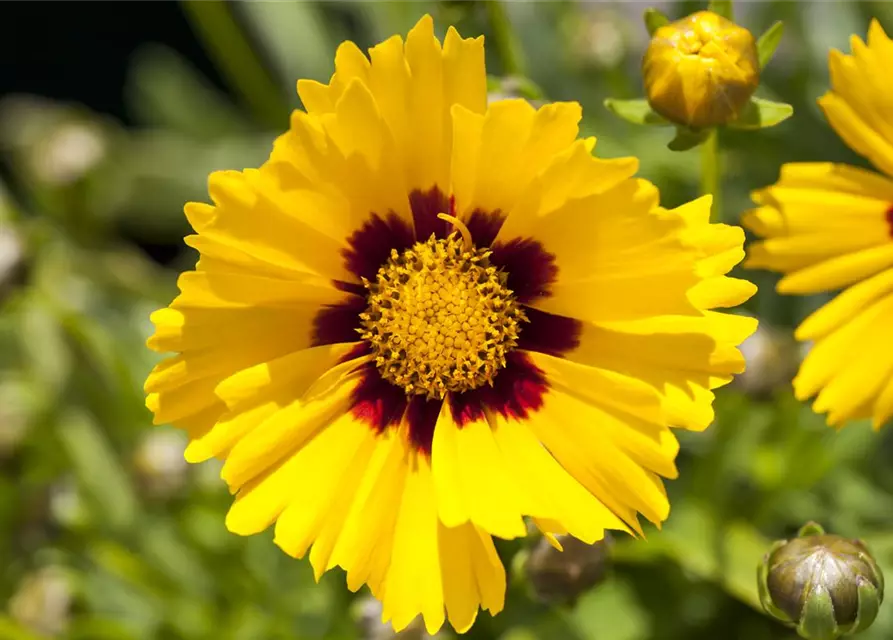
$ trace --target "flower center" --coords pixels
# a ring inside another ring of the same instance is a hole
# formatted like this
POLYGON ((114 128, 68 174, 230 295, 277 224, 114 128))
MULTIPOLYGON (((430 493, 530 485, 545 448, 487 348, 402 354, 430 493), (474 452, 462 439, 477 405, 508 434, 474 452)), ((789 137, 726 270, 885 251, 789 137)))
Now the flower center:
POLYGON ((431 238, 425 242, 418 242, 401 253, 393 249, 390 258, 379 270, 374 283, 363 280, 369 292, 367 310, 360 315, 362 338, 372 345, 378 370, 384 379, 404 389, 407 394, 423 394, 430 398, 442 398, 446 392, 460 393, 492 382, 498 371, 506 365, 505 357, 517 344, 521 323, 528 320, 506 284, 507 275, 489 263, 490 250, 474 248, 467 230, 461 222, 451 219, 460 231, 444 239, 431 238))

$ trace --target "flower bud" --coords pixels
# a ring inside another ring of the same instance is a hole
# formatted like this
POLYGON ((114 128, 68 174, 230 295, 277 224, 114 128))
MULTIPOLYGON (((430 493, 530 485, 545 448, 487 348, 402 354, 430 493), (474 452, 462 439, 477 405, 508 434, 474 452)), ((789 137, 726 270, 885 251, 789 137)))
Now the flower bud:
POLYGON ((391 624, 382 622, 382 612, 383 608, 381 602, 373 597, 367 595, 354 600, 351 608, 353 616, 357 623, 360 638, 364 640, 445 640, 445 635, 442 631, 432 635, 427 633, 421 616, 414 619, 406 628, 399 632, 395 632, 391 624))
POLYGON ((561 551, 545 538, 539 539, 524 561, 524 572, 528 578, 536 599, 547 604, 557 604, 572 603, 587 590, 598 584, 603 580, 607 570, 611 539, 606 538, 593 544, 587 544, 569 535, 559 535, 554 537, 561 547, 561 551))
POLYGON ((643 59, 643 73, 648 102, 657 113, 675 123, 697 130, 723 125, 735 120, 758 86, 760 77, 760 65, 755 39, 749 31, 712 12, 702 11, 656 29, 643 59))
POLYGON ((790 334, 761 321, 756 331, 740 345, 740 350, 745 359, 746 371, 735 378, 731 386, 741 390, 753 399, 764 400, 770 399, 778 389, 788 389, 800 363, 799 345, 790 334))
POLYGON ((830 640, 864 630, 873 623, 883 598, 884 583, 882 573, 868 550, 861 541, 828 534, 817 524, 809 523, 800 530, 797 538, 776 542, 766 555, 758 570, 758 581, 761 603, 768 613, 787 625, 795 628, 800 636, 809 640, 830 640))

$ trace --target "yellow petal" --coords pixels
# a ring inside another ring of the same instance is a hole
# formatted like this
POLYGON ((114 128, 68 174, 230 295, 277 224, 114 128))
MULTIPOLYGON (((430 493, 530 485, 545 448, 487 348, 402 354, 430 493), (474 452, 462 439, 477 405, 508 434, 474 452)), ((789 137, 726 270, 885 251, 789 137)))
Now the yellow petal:
POLYGON ((668 422, 674 426, 698 430, 706 428, 713 419, 711 390, 730 381, 732 375, 744 371, 744 358, 736 347, 757 329, 756 319, 705 311, 702 317, 660 317, 605 326, 583 325, 578 348, 565 355, 568 359, 591 366, 608 369, 648 384, 659 394, 668 422))
POLYGON ((340 483, 360 450, 374 436, 368 426, 343 413, 302 446, 279 462, 273 462, 240 488, 227 515, 226 526, 233 533, 248 535, 262 531, 279 518, 276 534, 278 540, 287 537, 292 545, 305 549, 316 536, 324 518, 336 499, 340 483), (289 514, 300 513, 302 529, 282 513, 287 510, 289 514))
POLYGON ((407 94, 407 121, 405 125, 408 129, 406 161, 407 181, 409 187, 426 191, 434 185, 448 185, 449 138, 444 130, 449 109, 444 100, 443 58, 440 44, 433 33, 433 21, 430 16, 424 16, 408 34, 405 46, 406 61, 410 69, 411 79, 407 94))
POLYGON ((245 342, 245 336, 252 336, 261 343, 281 342, 286 349, 292 346, 296 349, 310 346, 314 328, 314 322, 320 310, 320 306, 313 302, 280 308, 256 307, 160 309, 151 314, 150 319, 155 327, 154 334, 147 340, 147 346, 156 351, 196 352, 209 350, 226 349, 245 342))
POLYGON ((863 310, 869 307, 881 297, 893 292, 893 270, 888 269, 876 275, 856 284, 844 291, 835 298, 811 314, 797 329, 795 335, 799 341, 814 340, 824 337, 850 320, 863 310))
MULTIPOLYGON (((239 371, 220 382, 215 390, 216 395, 233 408, 237 407, 262 392, 290 391, 294 399, 300 398, 310 385, 327 371, 335 366, 356 347, 358 343, 341 343, 330 345, 323 345, 295 352, 239 371)), ((369 357, 351 360, 354 365, 359 364, 369 357)))
POLYGON ((581 364, 570 360, 536 352, 523 352, 546 376, 551 387, 559 387, 568 393, 572 393, 592 403, 635 416, 653 424, 663 424, 665 420, 657 391, 642 380, 612 370, 581 364))
POLYGON ((166 424, 182 420, 205 409, 219 401, 213 392, 218 380, 213 377, 192 381, 170 391, 149 393, 146 399, 146 407, 153 412, 153 424, 166 424))
POLYGON ((494 438, 504 457, 512 462, 511 469, 513 481, 531 506, 530 513, 536 520, 560 523, 561 530, 589 543, 603 538, 605 529, 629 531, 628 526, 563 468, 536 437, 528 425, 521 421, 508 420, 497 414, 494 418, 494 438))
POLYGON ((449 105, 461 105, 465 108, 477 113, 483 113, 487 106, 487 92, 485 68, 484 37, 463 39, 453 26, 449 26, 443 47, 444 94, 449 116, 449 105))
POLYGON ((457 425, 445 404, 438 419, 432 449, 432 466, 439 503, 442 496, 443 508, 440 517, 446 526, 457 526, 469 520, 493 535, 508 539, 526 536, 526 527, 521 517, 523 501, 511 479, 509 465, 512 461, 504 459, 497 446, 490 426, 486 420, 476 420, 461 426, 457 425))
MULTIPOLYGON (((407 453, 406 445, 401 435, 391 428, 376 437, 374 450, 368 464, 357 483, 356 492, 342 525, 330 534, 337 539, 325 566, 326 570, 336 566, 344 568, 347 573, 347 584, 351 591, 356 591, 368 580, 373 593, 380 596, 380 587, 385 574, 383 568, 389 564, 392 551, 394 522, 407 471, 405 460, 407 453)), ((318 574, 322 567, 318 563, 315 567, 318 574)))
POLYGON ((610 191, 632 176, 638 170, 638 160, 634 158, 604 159, 596 158, 591 155, 595 138, 574 141, 562 152, 556 154, 553 159, 517 198, 515 205, 500 231, 497 240, 505 242, 518 237, 536 237, 536 227, 544 217, 560 212, 567 202, 610 191))
POLYGON ((301 447, 318 432, 348 410, 350 406, 352 392, 358 381, 358 374, 354 373, 355 362, 345 362, 334 367, 314 382, 302 396, 271 416, 244 437, 233 447, 222 469, 221 476, 232 488, 236 488, 273 466, 301 447))
POLYGON ((814 395, 831 380, 841 368, 842 364, 848 362, 854 346, 860 344, 863 335, 877 322, 883 322, 885 318, 883 312, 889 305, 891 298, 888 297, 877 302, 857 315, 838 329, 816 343, 806 356, 793 382, 795 394, 799 400, 804 400, 814 395))
POLYGON ((777 290, 782 293, 795 294, 806 294, 838 289, 870 276, 893 266, 893 244, 885 244, 838 257, 789 274, 780 280, 777 285, 777 290))
POLYGON ((240 372, 220 382, 215 389, 215 394, 229 403, 229 412, 220 417, 218 424, 190 444, 186 453, 188 461, 197 462, 228 454, 236 443, 269 418, 301 397, 320 376, 335 365, 350 349, 350 345, 330 345, 304 350, 240 372))
POLYGON ((345 244, 334 240, 319 231, 317 226, 310 224, 291 214, 291 210, 279 206, 282 196, 276 185, 264 171, 246 170, 245 172, 223 171, 213 173, 209 178, 209 192, 215 204, 214 215, 210 217, 206 215, 196 216, 196 206, 187 204, 186 213, 198 234, 247 254, 258 260, 303 274, 312 274, 324 279, 335 278, 344 280, 350 277, 344 266, 340 252, 345 244), (263 224, 257 224, 257 218, 263 218, 263 224))
POLYGON ((178 284, 181 292, 171 304, 171 308, 256 307, 279 307, 305 304, 311 302, 320 305, 337 305, 346 300, 348 295, 337 289, 328 281, 311 276, 300 279, 285 280, 239 273, 190 271, 179 275, 178 284))
POLYGON ((836 363, 835 370, 831 378, 820 391, 813 406, 815 412, 828 413, 828 424, 835 426, 855 417, 859 409, 865 404, 872 404, 893 371, 893 354, 876 348, 878 344, 885 344, 889 340, 891 332, 887 319, 893 314, 893 296, 888 296, 864 314, 875 319, 864 327, 844 358, 836 363))
POLYGON ((850 147, 873 162, 875 166, 889 174, 893 174, 893 127, 886 117, 893 105, 886 82, 889 67, 893 59, 889 40, 878 23, 873 21, 867 46, 857 37, 851 37, 852 56, 832 50, 829 59, 832 89, 818 101, 832 126, 850 147))
POLYGON ((502 610, 506 585, 505 573, 490 536, 479 529, 469 524, 450 529, 441 524, 438 529, 440 544, 440 561, 443 573, 443 591, 449 621, 457 632, 463 633, 471 627, 476 618, 478 607, 488 610, 493 616, 502 610))
POLYGON ((671 477, 676 475, 674 463, 678 443, 668 428, 648 424, 628 416, 619 416, 583 401, 561 390, 551 389, 544 399, 544 406, 530 420, 531 429, 564 468, 628 525, 639 531, 635 511, 657 524, 669 514, 669 506, 663 486, 657 474, 662 472, 671 477))
POLYGON ((421 612, 425 626, 430 634, 436 633, 445 620, 443 584, 438 545, 438 522, 433 481, 428 461, 422 456, 415 456, 408 471, 395 525, 391 562, 388 568, 383 598, 383 621, 391 620, 395 631, 401 631, 421 612))
POLYGON ((880 229, 872 233, 854 235, 831 232, 818 232, 807 234, 770 238, 760 243, 751 246, 746 266, 750 268, 765 267, 785 271, 800 269, 836 257, 874 247, 885 242, 887 238, 880 229))

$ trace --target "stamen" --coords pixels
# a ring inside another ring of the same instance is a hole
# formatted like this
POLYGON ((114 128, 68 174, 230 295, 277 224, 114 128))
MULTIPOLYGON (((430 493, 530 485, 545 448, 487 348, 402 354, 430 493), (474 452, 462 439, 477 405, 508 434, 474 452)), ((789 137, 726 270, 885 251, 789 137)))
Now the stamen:
POLYGON ((466 250, 471 250, 473 247, 473 241, 470 232, 465 224, 456 217, 444 213, 440 213, 436 216, 443 220, 450 222, 460 233, 464 241, 466 250))

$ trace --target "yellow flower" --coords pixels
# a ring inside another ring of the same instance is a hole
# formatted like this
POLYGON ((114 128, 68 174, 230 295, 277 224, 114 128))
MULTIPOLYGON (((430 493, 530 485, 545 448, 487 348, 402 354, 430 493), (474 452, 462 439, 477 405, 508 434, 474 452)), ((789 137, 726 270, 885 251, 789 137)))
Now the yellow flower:
POLYGON ((654 110, 672 122, 696 129, 718 126, 734 120, 758 87, 760 76, 760 68, 755 40, 749 31, 712 12, 700 11, 680 20, 658 28, 654 33, 643 60, 643 74, 648 102, 654 110))
POLYGON ((675 477, 676 440, 669 426, 703 430, 712 420, 712 390, 744 368, 736 345, 754 330, 754 321, 709 310, 741 303, 753 294, 753 285, 723 276, 744 255, 742 230, 708 223, 708 197, 670 211, 660 207, 657 188, 635 177, 637 160, 593 158, 594 138, 578 139, 579 104, 557 103, 536 109, 522 99, 487 104, 483 38, 463 39, 451 27, 442 46, 427 15, 410 31, 405 43, 397 35, 363 53, 350 41, 338 47, 331 83, 298 82, 303 105, 261 169, 212 173, 208 184, 213 205, 189 203, 185 213, 196 232, 186 242, 201 253, 196 270, 183 273, 172 305, 153 314, 152 350, 178 353, 155 367, 145 386, 156 423, 170 423, 189 431, 188 461, 224 458, 222 476, 236 496, 225 522, 232 532, 248 535, 275 525, 275 542, 290 556, 308 556, 317 576, 341 566, 353 591, 365 584, 383 603, 383 617, 401 630, 420 613, 432 633, 447 619, 459 632, 469 629, 481 607, 495 614, 503 607, 505 575, 491 539, 524 537, 526 516, 548 534, 569 534, 592 544, 609 529, 640 532, 639 513, 658 524, 670 509, 660 477, 675 477))
POLYGON ((808 294, 845 289, 841 294, 808 317, 795 332, 799 340, 815 342, 793 383, 796 396, 803 401, 818 394, 812 408, 821 414, 826 412, 829 425, 840 426, 851 419, 872 417, 877 429, 893 414, 893 355, 887 349, 893 317, 893 179, 893 136, 893 93, 885 82, 893 62, 893 44, 876 21, 871 22, 867 45, 854 35, 851 41, 853 55, 830 51, 831 89, 818 101, 833 128, 851 148, 868 159, 887 176, 851 166, 826 163, 796 163, 783 165, 779 182, 753 194, 758 207, 744 215, 744 225, 766 240, 751 245, 747 265, 786 273, 777 285, 779 293, 808 294))

